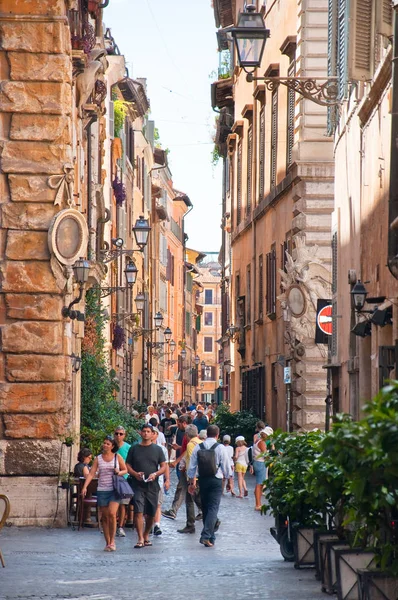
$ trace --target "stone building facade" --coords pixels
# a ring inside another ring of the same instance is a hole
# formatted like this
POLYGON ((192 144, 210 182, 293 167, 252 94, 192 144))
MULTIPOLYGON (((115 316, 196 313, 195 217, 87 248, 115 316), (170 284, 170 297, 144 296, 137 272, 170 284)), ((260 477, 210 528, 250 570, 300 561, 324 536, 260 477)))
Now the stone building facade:
MULTIPOLYGON (((80 425, 80 377, 73 372, 71 354, 80 354, 80 342, 85 330, 82 321, 63 318, 60 310, 79 294, 73 280, 72 265, 80 256, 92 259, 90 283, 99 282, 103 274, 101 266, 96 263, 96 224, 101 212, 101 194, 97 194, 103 178, 99 168, 103 136, 103 97, 104 50, 96 46, 96 35, 101 39, 101 9, 93 4, 91 12, 80 3, 51 0, 47 2, 4 0, 0 4, 0 63, 2 72, 0 97, 1 145, 1 394, 0 407, 0 487, 11 499, 11 520, 19 524, 50 524, 57 521, 57 482, 59 470, 66 470, 69 460, 68 451, 63 443, 66 437, 76 436, 80 425)), ((84 311, 83 302, 76 307, 84 311)))
POLYGON ((306 77, 323 78, 327 76, 328 34, 328 0, 302 0, 292 3, 256 3, 271 34, 266 44, 261 67, 253 74, 261 79, 247 82, 246 75, 237 65, 232 43, 228 41, 228 28, 237 22, 239 12, 244 10, 244 2, 214 2, 220 49, 231 54, 230 70, 213 84, 213 105, 221 110, 216 140, 224 160, 223 233, 222 263, 223 325, 222 339, 224 370, 223 380, 227 382, 228 398, 233 409, 252 408, 273 426, 299 430, 323 427, 325 418, 326 373, 323 367, 327 358, 327 346, 315 343, 315 318, 318 299, 331 299, 331 214, 333 210, 333 190, 334 170, 332 138, 327 136, 327 109, 301 96, 282 84, 267 89, 260 77, 306 77), (290 367, 291 383, 285 383, 284 367, 290 367))

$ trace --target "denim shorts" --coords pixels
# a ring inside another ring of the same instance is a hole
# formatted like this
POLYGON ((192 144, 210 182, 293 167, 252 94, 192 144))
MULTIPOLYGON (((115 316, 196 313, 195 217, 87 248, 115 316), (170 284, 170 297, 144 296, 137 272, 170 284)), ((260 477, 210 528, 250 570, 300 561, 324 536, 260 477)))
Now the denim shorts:
POLYGON ((256 479, 256 485, 262 485, 263 483, 267 478, 267 469, 264 462, 262 462, 254 460, 253 462, 253 466, 256 479))
POLYGON ((115 502, 120 503, 120 499, 116 496, 116 494, 114 490, 106 491, 99 491, 98 489, 97 494, 97 503, 98 507, 104 507, 108 506, 110 502, 115 502))

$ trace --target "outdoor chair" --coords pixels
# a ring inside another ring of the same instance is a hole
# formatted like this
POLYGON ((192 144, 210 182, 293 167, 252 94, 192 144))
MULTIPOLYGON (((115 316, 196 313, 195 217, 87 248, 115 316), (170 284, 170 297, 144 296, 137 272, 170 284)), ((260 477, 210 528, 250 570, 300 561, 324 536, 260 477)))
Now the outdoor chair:
POLYGON ((81 492, 85 482, 85 478, 80 478, 80 482, 78 490, 78 504, 77 511, 79 523, 78 530, 83 526, 83 521, 86 507, 90 508, 95 507, 96 513, 97 522, 99 525, 98 512, 97 497, 93 495, 97 492, 98 483, 98 479, 94 479, 89 483, 86 494, 84 498, 82 497, 81 492))
MULTIPOLYGON (((7 496, 2 494, 0 494, 0 530, 2 529, 5 524, 10 512, 10 502, 7 496)), ((3 569, 5 566, 5 564, 3 555, 0 548, 0 561, 2 565, 3 569)))

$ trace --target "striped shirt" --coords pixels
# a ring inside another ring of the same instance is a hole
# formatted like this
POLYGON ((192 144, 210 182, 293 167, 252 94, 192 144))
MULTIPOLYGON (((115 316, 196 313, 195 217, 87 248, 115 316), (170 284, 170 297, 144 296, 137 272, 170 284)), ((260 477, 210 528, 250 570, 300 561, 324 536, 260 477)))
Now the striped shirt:
MULTIPOLYGON (((113 484, 113 477, 115 466, 115 456, 112 455, 112 460, 108 462, 103 459, 102 455, 98 455, 98 491, 111 491, 114 489, 113 484)), ((119 466, 116 458, 116 463, 117 467, 119 466)))

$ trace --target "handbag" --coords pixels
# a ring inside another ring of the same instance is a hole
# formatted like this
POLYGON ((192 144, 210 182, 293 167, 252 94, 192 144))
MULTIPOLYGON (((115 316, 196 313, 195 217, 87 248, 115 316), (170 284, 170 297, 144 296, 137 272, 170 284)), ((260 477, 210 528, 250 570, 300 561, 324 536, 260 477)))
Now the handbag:
MULTIPOLYGON (((115 473, 112 478, 113 482, 113 487, 116 494, 120 499, 124 499, 131 498, 135 495, 133 491, 129 484, 124 477, 119 475, 115 473)), ((117 458, 115 454, 115 469, 116 467, 116 462, 117 458)))

